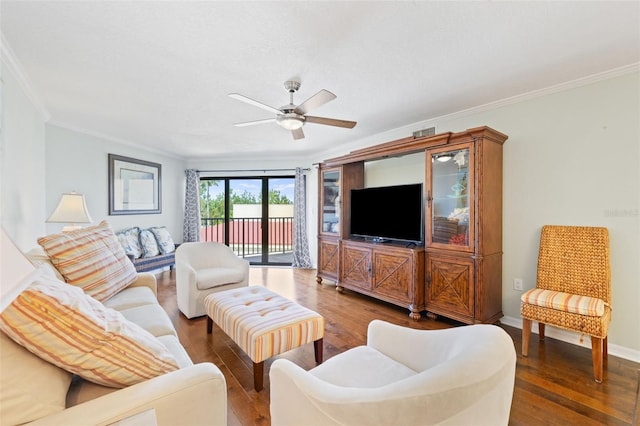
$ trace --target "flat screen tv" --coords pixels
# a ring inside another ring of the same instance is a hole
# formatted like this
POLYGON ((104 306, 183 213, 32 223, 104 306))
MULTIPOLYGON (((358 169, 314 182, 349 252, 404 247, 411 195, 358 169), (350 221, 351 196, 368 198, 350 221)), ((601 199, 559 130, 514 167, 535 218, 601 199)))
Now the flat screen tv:
POLYGON ((380 187, 375 187, 351 190, 350 215, 350 235, 356 237, 361 237, 381 242, 388 241, 396 241, 421 243, 423 239, 423 195, 422 184, 407 184, 403 185, 380 187))

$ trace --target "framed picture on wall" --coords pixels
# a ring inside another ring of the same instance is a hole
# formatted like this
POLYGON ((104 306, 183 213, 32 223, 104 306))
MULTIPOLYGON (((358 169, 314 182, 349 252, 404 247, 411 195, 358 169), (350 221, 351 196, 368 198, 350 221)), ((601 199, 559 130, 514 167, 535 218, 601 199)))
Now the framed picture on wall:
POLYGON ((161 214, 161 164, 135 159, 114 154, 108 154, 109 170, 108 174, 109 190, 109 215, 152 214, 161 214))

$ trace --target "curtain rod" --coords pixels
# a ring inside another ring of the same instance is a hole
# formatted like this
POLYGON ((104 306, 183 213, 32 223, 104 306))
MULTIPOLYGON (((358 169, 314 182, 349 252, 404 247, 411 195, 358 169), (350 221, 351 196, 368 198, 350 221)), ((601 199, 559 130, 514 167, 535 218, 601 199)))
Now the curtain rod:
MULTIPOLYGON (((207 173, 218 173, 225 172, 223 173, 238 172, 271 172, 278 171, 276 172, 287 171, 295 171, 295 168, 285 168, 281 169, 245 169, 223 170, 195 170, 200 173, 202 172, 207 173)), ((303 168, 302 171, 310 171, 310 168, 303 168)))

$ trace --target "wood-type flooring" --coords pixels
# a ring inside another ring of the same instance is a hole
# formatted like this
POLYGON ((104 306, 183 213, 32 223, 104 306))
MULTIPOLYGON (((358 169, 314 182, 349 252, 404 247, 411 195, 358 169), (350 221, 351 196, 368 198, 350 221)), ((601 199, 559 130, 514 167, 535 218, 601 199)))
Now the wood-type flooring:
MULTIPOLYGON (((529 357, 525 358, 520 355, 521 329, 501 325, 513 339, 518 356, 510 425, 631 425, 637 400, 640 364, 609 355, 604 384, 594 383, 590 350, 547 337, 543 344, 539 344, 536 333, 532 335, 529 357)), ((366 343, 366 330, 370 320, 379 319, 417 329, 439 329, 462 325, 442 317, 434 321, 423 317, 418 323, 408 318, 408 310, 348 291, 340 295, 331 283, 318 285, 315 279, 315 271, 276 267, 252 267, 250 271, 250 285, 262 285, 323 315, 325 319, 324 360, 328 359, 350 348, 366 343)), ((258 393, 253 389, 253 368, 251 360, 216 326, 211 336, 206 334, 206 316, 189 320, 177 310, 175 284, 175 271, 166 271, 158 274, 158 295, 160 302, 173 321, 181 341, 194 362, 211 362, 218 366, 225 376, 228 390, 228 425, 270 425, 268 372, 275 357, 265 362, 264 390, 258 393)), ((309 344, 277 356, 289 359, 307 370, 315 366, 313 345, 309 344)))

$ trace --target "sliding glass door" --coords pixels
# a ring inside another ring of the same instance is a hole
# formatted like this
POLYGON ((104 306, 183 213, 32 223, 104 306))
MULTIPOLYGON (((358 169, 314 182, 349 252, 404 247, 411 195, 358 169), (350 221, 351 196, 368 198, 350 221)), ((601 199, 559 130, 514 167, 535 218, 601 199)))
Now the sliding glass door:
POLYGON ((277 177, 258 177, 201 178, 200 192, 201 200, 201 240, 221 242, 232 248, 235 253, 254 264, 290 265, 292 261, 293 191, 294 178, 290 176, 279 176, 277 177))

